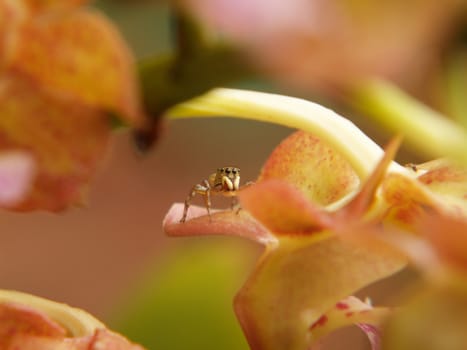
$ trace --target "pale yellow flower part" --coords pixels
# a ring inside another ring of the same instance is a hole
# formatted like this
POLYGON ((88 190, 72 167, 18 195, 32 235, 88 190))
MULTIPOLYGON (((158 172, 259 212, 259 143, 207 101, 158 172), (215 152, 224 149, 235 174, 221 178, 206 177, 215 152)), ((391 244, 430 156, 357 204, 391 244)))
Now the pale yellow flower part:
MULTIPOLYGON (((345 157, 351 165, 361 180, 366 179, 373 170, 383 155, 383 150, 350 121, 331 110, 318 104, 303 99, 275 94, 235 89, 219 88, 211 91, 204 95, 177 105, 168 111, 168 116, 172 118, 228 116, 274 123, 310 132, 321 139, 345 157)), ((396 162, 392 162, 388 171, 400 173, 412 177, 411 172, 396 162)))
POLYGON ((56 302, 29 294, 10 290, 0 290, 0 303, 13 303, 25 305, 45 314, 65 328, 71 336, 76 337, 86 336, 92 334, 98 329, 106 328, 105 325, 91 315, 84 311, 70 306, 66 304, 56 302))

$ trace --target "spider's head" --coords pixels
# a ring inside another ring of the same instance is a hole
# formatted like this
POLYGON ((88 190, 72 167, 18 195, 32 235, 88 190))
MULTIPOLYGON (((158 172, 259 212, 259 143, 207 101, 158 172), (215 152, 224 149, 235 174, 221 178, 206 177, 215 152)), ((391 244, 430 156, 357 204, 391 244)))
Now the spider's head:
POLYGON ((216 185, 222 185, 222 190, 227 191, 235 191, 239 189, 240 183, 240 169, 236 167, 223 167, 217 169, 216 174, 216 185))

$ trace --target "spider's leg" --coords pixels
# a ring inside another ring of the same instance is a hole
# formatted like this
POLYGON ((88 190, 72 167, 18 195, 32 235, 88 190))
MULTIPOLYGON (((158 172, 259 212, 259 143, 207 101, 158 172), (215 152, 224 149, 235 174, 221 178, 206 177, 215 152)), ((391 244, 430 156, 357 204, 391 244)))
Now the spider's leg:
MULTIPOLYGON (((205 180, 203 183, 208 185, 207 187, 200 184, 195 185, 190 192, 185 201, 185 203, 183 215, 180 221, 182 223, 186 221, 186 218, 188 213, 188 209, 191 204, 191 200, 195 197, 196 194, 200 194, 205 196, 207 194, 205 193, 209 191, 209 185, 205 180)), ((209 209, 208 212, 209 214, 209 209)))
POLYGON ((239 202, 237 196, 232 196, 231 199, 231 204, 230 206, 232 211, 236 208, 238 209, 240 207, 239 202))
POLYGON ((212 220, 211 217, 210 209, 211 207, 211 188, 209 182, 206 180, 204 180, 203 183, 205 190, 203 194, 204 196, 206 209, 209 217, 210 221, 212 220))

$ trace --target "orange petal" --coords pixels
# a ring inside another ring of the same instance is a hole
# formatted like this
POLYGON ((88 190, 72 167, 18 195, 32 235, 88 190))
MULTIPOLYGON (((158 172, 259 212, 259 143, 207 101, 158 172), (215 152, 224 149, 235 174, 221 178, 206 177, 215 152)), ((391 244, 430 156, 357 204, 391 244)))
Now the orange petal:
POLYGON ((103 329, 97 329, 94 335, 75 338, 55 338, 40 336, 33 336, 22 334, 15 336, 10 344, 10 349, 33 350, 41 349, 54 350, 99 350, 103 349, 116 350, 144 350, 144 348, 138 345, 130 343, 127 339, 113 332, 103 329))
POLYGON ((408 178, 399 174, 388 174, 384 180, 382 186, 383 192, 383 196, 388 203, 389 208, 385 220, 412 228, 418 218, 427 210, 439 210, 439 205, 428 189, 415 179, 408 178))
POLYGON ((73 337, 60 325, 45 314, 27 306, 14 303, 2 303, 0 306, 0 349, 10 349, 33 350, 38 349, 61 350, 89 350, 108 349, 131 350, 143 350, 142 347, 131 343, 123 337, 106 329, 96 329, 94 334, 87 335, 79 337, 73 337))
POLYGON ((462 271, 467 272, 467 219, 451 217, 444 215, 425 215, 419 222, 417 226, 417 230, 423 237, 427 239, 431 246, 438 256, 441 262, 462 271))
POLYGON ((77 7, 82 4, 88 2, 88 0, 22 0, 23 3, 28 6, 30 10, 34 12, 48 10, 64 10, 77 7))
POLYGON ((110 331, 106 329, 100 329, 95 332, 94 339, 89 349, 92 350, 106 349, 127 350, 143 350, 143 347, 135 344, 130 343, 127 339, 116 333, 110 331))
POLYGON ((301 234, 317 232, 321 231, 325 228, 331 227, 332 223, 330 220, 329 214, 309 201, 301 191, 284 181, 278 180, 265 180, 257 183, 239 192, 239 196, 242 206, 271 231, 275 234, 301 234))
POLYGON ((10 344, 15 337, 21 334, 29 336, 65 337, 66 333, 66 330, 43 314, 27 306, 11 303, 2 303, 0 306, 0 348, 5 349, 9 349, 10 344))
POLYGON ((308 199, 321 206, 325 206, 336 201, 355 189, 359 186, 359 180, 356 174, 343 157, 316 137, 308 133, 301 131, 294 133, 283 141, 272 153, 263 168, 259 180, 278 179, 288 182, 303 192, 308 199))
POLYGON ((0 0, 0 71, 2 71, 11 57, 12 51, 14 49, 18 29, 20 24, 26 17, 26 8, 18 1, 0 0))
POLYGON ((206 209, 190 205, 188 218, 187 222, 179 223, 183 215, 184 204, 180 203, 176 203, 170 209, 163 221, 163 227, 165 232, 170 236, 184 236, 207 235, 233 235, 248 238, 263 244, 273 243, 275 239, 266 228, 259 223, 245 211, 241 210, 237 213, 234 211, 213 211, 210 218, 206 213, 206 209))
POLYGON ((81 193, 84 187, 89 181, 103 157, 110 137, 110 127, 107 119, 102 113, 71 100, 49 94, 27 81, 5 77, 1 80, 0 101, 0 148, 6 150, 27 150, 36 161, 38 170, 34 187, 30 195, 15 208, 22 210, 40 209, 53 210, 63 209, 71 204, 82 202, 81 193))
POLYGON ((35 80, 38 84, 67 98, 74 99, 82 104, 87 104, 96 108, 108 110, 120 115, 131 124, 139 124, 142 119, 141 109, 135 75, 133 58, 119 34, 112 24, 101 15, 83 10, 59 11, 52 12, 43 17, 37 16, 32 17, 20 28, 12 61, 8 69, 25 75, 35 80))
POLYGON ((393 254, 387 254, 383 251, 376 252, 355 245, 336 236, 318 241, 312 236, 294 236, 281 239, 279 245, 266 251, 257 268, 237 296, 235 303, 236 312, 252 349, 258 350, 307 349, 315 339, 310 338, 310 326, 316 322, 339 301, 363 287, 375 281, 393 274, 404 266, 405 260, 395 258, 393 254))

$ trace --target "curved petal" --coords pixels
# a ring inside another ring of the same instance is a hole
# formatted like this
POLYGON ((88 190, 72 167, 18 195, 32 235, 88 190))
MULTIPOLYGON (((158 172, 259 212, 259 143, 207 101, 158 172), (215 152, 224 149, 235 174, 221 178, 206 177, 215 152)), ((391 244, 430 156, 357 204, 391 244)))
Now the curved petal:
POLYGON ((326 237, 325 231, 319 239, 316 235, 281 238, 279 246, 266 251, 257 268, 236 297, 235 306, 236 312, 252 349, 258 350, 291 349, 306 349, 314 340, 310 327, 338 301, 367 285, 394 273, 404 266, 405 260, 394 256, 391 252, 379 251, 375 252, 366 248, 357 246, 336 236, 326 237))
POLYGON ((330 228, 332 224, 329 214, 309 201, 302 192, 298 190, 287 182, 278 180, 263 180, 239 192, 239 196, 242 206, 271 231, 276 235, 291 234, 308 234, 321 231, 326 228, 330 228))
POLYGON ((325 206, 340 199, 357 188, 360 182, 357 175, 345 158, 314 135, 299 130, 291 135, 279 144, 272 153, 263 167, 259 180, 280 179, 292 184, 297 188, 312 202, 321 206, 325 206))
POLYGON ((210 218, 206 213, 206 209, 194 206, 190 206, 188 218, 187 222, 179 223, 183 215, 184 204, 180 203, 176 203, 170 209, 163 221, 163 230, 170 236, 184 236, 207 235, 233 235, 247 238, 265 245, 268 244, 273 244, 276 240, 265 227, 253 218, 246 211, 241 210, 237 213, 234 211, 221 211, 212 213, 210 218))

